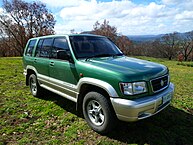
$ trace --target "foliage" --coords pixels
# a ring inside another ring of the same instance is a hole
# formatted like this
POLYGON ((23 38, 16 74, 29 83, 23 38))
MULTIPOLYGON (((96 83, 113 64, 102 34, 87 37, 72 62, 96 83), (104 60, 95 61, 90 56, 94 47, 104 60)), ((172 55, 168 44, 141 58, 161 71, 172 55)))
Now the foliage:
POLYGON ((98 21, 94 24, 93 28, 94 27, 93 33, 97 35, 101 35, 105 36, 109 38, 113 41, 116 42, 117 38, 117 28, 115 26, 111 26, 109 25, 109 21, 105 20, 104 21, 101 25, 98 21))
POLYGON ((152 57, 163 58, 167 58, 170 60, 179 58, 179 56, 185 61, 192 60, 193 62, 193 31, 182 34, 177 32, 166 34, 157 39, 153 41, 149 41, 138 43, 133 44, 132 50, 131 48, 130 50, 132 55, 150 56, 152 57))
POLYGON ((7 49, 6 51, 8 55, 14 55, 14 54, 9 54, 14 50, 16 55, 22 55, 23 51, 28 39, 34 37, 51 34, 54 34, 54 30, 55 21, 53 16, 48 10, 44 4, 39 2, 34 2, 30 3, 20 0, 14 0, 10 1, 6 0, 3 0, 3 7, 4 11, 0 16, 0 22, 1 28, 0 26, 1 43, 3 43, 1 49, 4 49, 4 56, 5 54, 5 48, 7 49))
POLYGON ((157 48, 160 48, 158 49, 159 51, 164 57, 169 59, 170 61, 173 58, 178 51, 179 45, 179 38, 177 34, 179 33, 175 32, 174 33, 166 34, 160 38, 159 42, 159 46, 160 45, 162 46, 157 48))
POLYGON ((25 80, 23 75, 23 71, 21 58, 10 58, 0 58, 0 127, 0 144, 150 144, 191 145, 193 142, 193 77, 193 68, 185 66, 177 65, 177 61, 169 61, 162 59, 158 59, 146 57, 139 57, 147 60, 161 63, 168 66, 170 70, 171 81, 175 84, 175 95, 171 105, 165 110, 150 118, 133 123, 121 123, 120 121, 118 128, 105 136, 98 134, 90 129, 86 123, 76 111, 75 103, 49 92, 40 98, 36 98, 31 95, 29 88, 25 86, 25 80))
POLYGON ((183 56, 185 61, 189 60, 188 59, 188 58, 191 54, 191 52, 193 56, 193 31, 189 31, 191 32, 188 32, 186 37, 185 38, 181 38, 180 44, 181 42, 180 47, 180 51, 183 56))

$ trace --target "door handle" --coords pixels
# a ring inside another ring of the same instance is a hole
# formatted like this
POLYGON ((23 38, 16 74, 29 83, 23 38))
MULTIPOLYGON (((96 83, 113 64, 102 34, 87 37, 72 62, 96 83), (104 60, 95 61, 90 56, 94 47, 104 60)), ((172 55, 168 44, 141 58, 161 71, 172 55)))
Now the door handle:
POLYGON ((50 62, 50 66, 54 66, 54 62, 50 62))
POLYGON ((37 59, 34 59, 34 63, 37 63, 37 59))

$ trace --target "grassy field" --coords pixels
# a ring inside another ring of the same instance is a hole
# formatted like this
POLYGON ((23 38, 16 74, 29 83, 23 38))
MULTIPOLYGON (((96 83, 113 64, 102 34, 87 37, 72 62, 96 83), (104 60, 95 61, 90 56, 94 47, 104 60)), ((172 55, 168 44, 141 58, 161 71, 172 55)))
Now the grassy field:
POLYGON ((90 129, 82 117, 78 116, 74 103, 61 97, 49 92, 40 98, 36 98, 31 95, 29 88, 25 86, 22 64, 21 58, 0 58, 0 144, 133 144, 168 145, 166 144, 175 145, 189 145, 193 144, 193 67, 178 65, 176 61, 170 61, 159 59, 141 57, 147 60, 161 63, 169 67, 171 76, 171 80, 175 85, 175 95, 172 104, 166 109, 153 117, 134 123, 126 123, 120 122, 116 130, 104 136, 96 133, 90 129))

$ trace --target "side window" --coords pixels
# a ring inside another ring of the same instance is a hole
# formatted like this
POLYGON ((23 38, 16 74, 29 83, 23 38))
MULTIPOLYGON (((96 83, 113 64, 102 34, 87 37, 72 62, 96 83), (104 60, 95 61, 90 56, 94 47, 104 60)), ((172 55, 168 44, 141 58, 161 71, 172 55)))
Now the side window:
POLYGON ((38 43, 36 48, 35 55, 36 57, 40 57, 40 51, 42 46, 43 40, 44 39, 40 39, 38 43))
POLYGON ((62 37, 58 38, 55 38, 54 41, 52 49, 51 57, 55 59, 57 59, 57 52, 60 51, 67 51, 65 52, 70 53, 70 51, 66 38, 62 37))
POLYGON ((36 57, 42 57, 49 58, 51 50, 51 48, 53 40, 52 38, 49 38, 45 39, 41 39, 38 43, 37 48, 35 54, 36 57))
POLYGON ((53 40, 54 39, 50 38, 48 39, 44 39, 40 53, 40 57, 42 57, 49 58, 52 44, 53 40))
POLYGON ((30 41, 27 47, 25 54, 27 56, 32 56, 32 54, 34 49, 35 43, 36 45, 36 40, 30 40, 30 41))

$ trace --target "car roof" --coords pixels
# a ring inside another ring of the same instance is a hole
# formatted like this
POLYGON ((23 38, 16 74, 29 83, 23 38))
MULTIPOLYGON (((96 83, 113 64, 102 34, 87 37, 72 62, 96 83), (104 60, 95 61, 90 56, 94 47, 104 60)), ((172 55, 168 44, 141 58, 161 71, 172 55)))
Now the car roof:
POLYGON ((77 36, 87 36, 94 37, 92 36, 99 37, 105 37, 105 36, 90 34, 58 34, 56 35, 49 35, 37 37, 31 38, 30 40, 44 38, 52 38, 59 37, 63 37, 66 36, 64 37, 77 36))

